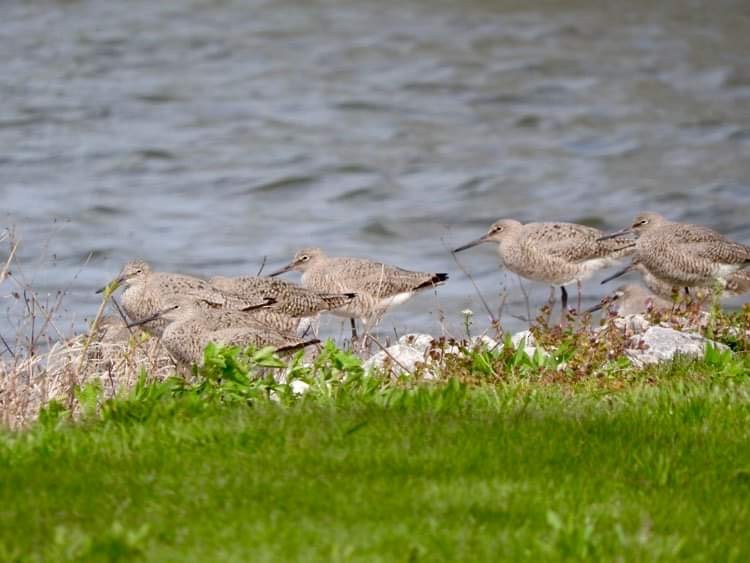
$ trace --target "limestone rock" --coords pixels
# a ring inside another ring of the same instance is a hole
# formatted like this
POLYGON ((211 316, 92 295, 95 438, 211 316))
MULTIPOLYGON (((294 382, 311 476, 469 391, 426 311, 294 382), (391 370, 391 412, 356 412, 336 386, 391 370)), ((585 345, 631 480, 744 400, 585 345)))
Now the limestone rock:
POLYGON ((430 334, 411 333, 402 336, 398 342, 401 345, 408 346, 424 354, 433 344, 435 340, 430 334))
POLYGON ((389 347, 384 351, 380 351, 368 359, 363 366, 365 372, 369 372, 373 370, 382 370, 387 371, 396 376, 406 370, 413 373, 416 368, 418 363, 425 361, 425 354, 417 349, 411 346, 403 344, 397 344, 389 347))
POLYGON ((515 334, 511 337, 511 341, 513 344, 514 348, 518 349, 520 347, 536 347, 536 341, 533 335, 530 330, 525 330, 515 334))
POLYGON ((643 334, 633 337, 630 342, 630 346, 626 354, 636 367, 672 360, 677 355, 699 357, 703 356, 707 343, 724 350, 729 349, 725 345, 714 342, 695 333, 680 332, 670 328, 658 326, 651 326, 643 334))

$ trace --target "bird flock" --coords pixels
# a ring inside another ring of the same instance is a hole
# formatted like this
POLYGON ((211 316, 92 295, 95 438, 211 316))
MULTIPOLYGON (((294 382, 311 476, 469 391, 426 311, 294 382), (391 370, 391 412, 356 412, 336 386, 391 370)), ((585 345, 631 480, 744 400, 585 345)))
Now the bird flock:
MULTIPOLYGON (((99 291, 108 297, 121 286, 125 287, 120 303, 132 326, 139 326, 159 337, 176 362, 186 364, 199 363, 206 344, 270 346, 283 354, 317 343, 318 339, 306 337, 322 312, 350 319, 353 341, 358 338, 355 318, 361 321, 365 335, 391 307, 401 304, 420 291, 437 287, 449 280, 446 273, 417 272, 362 258, 327 256, 320 248, 304 248, 284 267, 267 276, 214 277, 207 280, 178 273, 154 272, 145 261, 128 262, 116 278, 99 291), (301 273, 301 285, 282 279, 277 276, 292 271, 301 273)), ((568 285, 577 284, 580 308, 581 283, 598 271, 630 258, 630 263, 606 279, 603 283, 631 271, 639 272, 646 287, 629 284, 618 289, 610 299, 620 299, 620 311, 643 310, 645 302, 667 308, 676 292, 707 288, 726 296, 750 293, 750 246, 732 240, 705 226, 673 222, 656 213, 639 214, 629 227, 610 234, 589 226, 560 222, 523 223, 508 218, 495 222, 484 235, 453 250, 454 254, 484 243, 495 243, 504 268, 526 279, 560 287, 562 307, 561 324, 566 322, 568 310, 568 285)))

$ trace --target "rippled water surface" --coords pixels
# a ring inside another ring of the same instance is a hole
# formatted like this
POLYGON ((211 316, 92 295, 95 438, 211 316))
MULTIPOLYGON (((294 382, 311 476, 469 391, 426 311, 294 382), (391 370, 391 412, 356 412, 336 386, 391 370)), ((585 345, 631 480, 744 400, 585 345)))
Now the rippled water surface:
MULTIPOLYGON (((99 1, 3 2, 0 32, 0 188, 3 226, 13 226, 22 242, 19 275, 44 293, 67 290, 63 314, 81 321, 99 306, 93 290, 114 275, 126 259, 143 256, 160 269, 205 275, 255 273, 266 255, 270 268, 285 263, 299 246, 319 245, 331 253, 380 258, 408 268, 450 272, 452 280, 435 295, 428 292, 389 316, 384 328, 440 330, 440 310, 453 330, 460 332, 462 308, 482 309, 469 282, 447 250, 479 235, 497 218, 579 221, 609 229, 625 224, 638 210, 659 210, 678 220, 707 223, 740 240, 750 242, 750 10, 747 2, 630 2, 548 2, 533 8, 522 2, 395 2, 245 1, 165 2, 99 1)), ((494 308, 507 290, 504 320, 527 313, 517 278, 499 269, 494 249, 484 245, 459 257, 494 308)), ((525 282, 533 306, 546 299, 547 287, 525 282)), ((585 284, 585 303, 598 299, 602 291, 595 278, 585 284)))

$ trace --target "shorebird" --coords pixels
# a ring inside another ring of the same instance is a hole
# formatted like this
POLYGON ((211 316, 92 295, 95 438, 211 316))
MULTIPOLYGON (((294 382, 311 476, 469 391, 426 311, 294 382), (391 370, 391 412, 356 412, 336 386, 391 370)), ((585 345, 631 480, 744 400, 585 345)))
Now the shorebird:
POLYGON ((724 290, 724 295, 735 296, 742 295, 750 293, 750 271, 746 270, 741 270, 731 275, 727 280, 724 290))
POLYGON ((610 295, 604 297, 600 303, 588 309, 586 312, 591 313, 616 303, 617 312, 618 316, 626 316, 636 314, 640 314, 652 310, 671 310, 673 307, 673 303, 650 291, 645 287, 638 284, 629 283, 620 286, 610 295))
POLYGON ((661 298, 671 300, 679 291, 679 287, 673 285, 657 277, 648 270, 638 257, 634 257, 628 265, 620 270, 602 280, 600 284, 605 284, 626 274, 633 271, 639 272, 646 287, 653 293, 661 298))
POLYGON ((204 309, 200 303, 190 298, 181 297, 167 301, 167 306, 151 316, 128 325, 133 327, 160 319, 167 323, 160 340, 178 363, 191 364, 200 364, 205 347, 211 342, 218 344, 244 346, 253 345, 259 347, 272 346, 279 352, 290 352, 320 342, 316 340, 304 340, 278 330, 261 322, 253 315, 242 311, 223 309, 204 309))
POLYGON ((299 318, 310 317, 324 311, 329 311, 340 308, 350 302, 356 297, 356 293, 322 293, 285 280, 256 276, 228 277, 216 276, 208 280, 211 285, 227 294, 232 295, 247 301, 260 300, 270 297, 275 299, 275 303, 269 309, 289 316, 299 318))
MULTIPOLYGON (((222 307, 238 309, 247 309, 262 308, 276 302, 272 297, 260 297, 248 300, 225 294, 205 280, 191 276, 176 273, 154 272, 145 261, 131 261, 125 265, 118 276, 107 286, 100 289, 96 293, 115 290, 123 283, 126 287, 122 297, 122 307, 132 322, 150 317, 164 308, 165 299, 177 296, 186 296, 202 303, 207 307, 222 307)), ((167 323, 162 319, 154 319, 150 322, 143 325, 146 329, 158 335, 167 323)))
POLYGON ((494 223, 482 237, 457 248, 452 252, 459 252, 486 242, 495 242, 501 260, 506 268, 524 278, 560 287, 562 303, 562 324, 566 322, 568 295, 565 285, 577 283, 579 298, 581 282, 603 268, 613 265, 621 258, 632 252, 631 244, 625 244, 621 241, 599 241, 605 233, 595 228, 578 224, 559 222, 529 223, 525 224, 513 219, 503 219, 494 223))
POLYGON ((718 284, 725 288, 731 275, 750 266, 750 246, 733 241, 706 226, 672 222, 657 213, 642 213, 637 216, 631 226, 601 238, 601 241, 613 240, 626 235, 636 235, 635 248, 635 256, 652 275, 670 285, 684 288, 699 287, 713 288, 718 284))
POLYGON ((411 271, 364 258, 342 257, 329 257, 320 248, 305 248, 298 251, 288 265, 269 275, 273 277, 289 271, 297 271, 302 273, 302 284, 308 288, 327 293, 355 293, 356 297, 343 306, 330 312, 336 315, 350 318, 353 339, 357 338, 355 318, 361 318, 365 331, 383 315, 390 307, 404 303, 418 291, 435 287, 449 279, 446 273, 431 273, 411 271))
MULTIPOLYGON (((650 291, 662 298, 672 300, 675 295, 679 292, 679 287, 675 286, 657 277, 636 257, 631 262, 629 265, 601 281, 602 285, 625 274, 632 271, 638 271, 641 275, 644 283, 650 291)), ((750 271, 746 270, 741 270, 729 276, 726 280, 726 284, 721 292, 720 297, 730 297, 742 295, 750 292, 750 271)))

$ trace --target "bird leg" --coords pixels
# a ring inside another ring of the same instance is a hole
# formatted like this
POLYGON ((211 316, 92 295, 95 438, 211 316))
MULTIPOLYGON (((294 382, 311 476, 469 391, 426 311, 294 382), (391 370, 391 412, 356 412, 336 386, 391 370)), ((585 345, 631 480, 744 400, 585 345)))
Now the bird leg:
POLYGON ((354 318, 350 318, 351 329, 352 333, 352 343, 354 343, 358 338, 356 326, 356 322, 354 318))
POLYGON ((560 286, 561 291, 562 311, 561 322, 561 326, 564 327, 567 325, 567 313, 568 295, 567 291, 564 286, 560 286))
POLYGON ((576 314, 578 315, 581 309, 582 292, 582 288, 581 281, 577 279, 576 283, 577 291, 577 303, 576 314))

